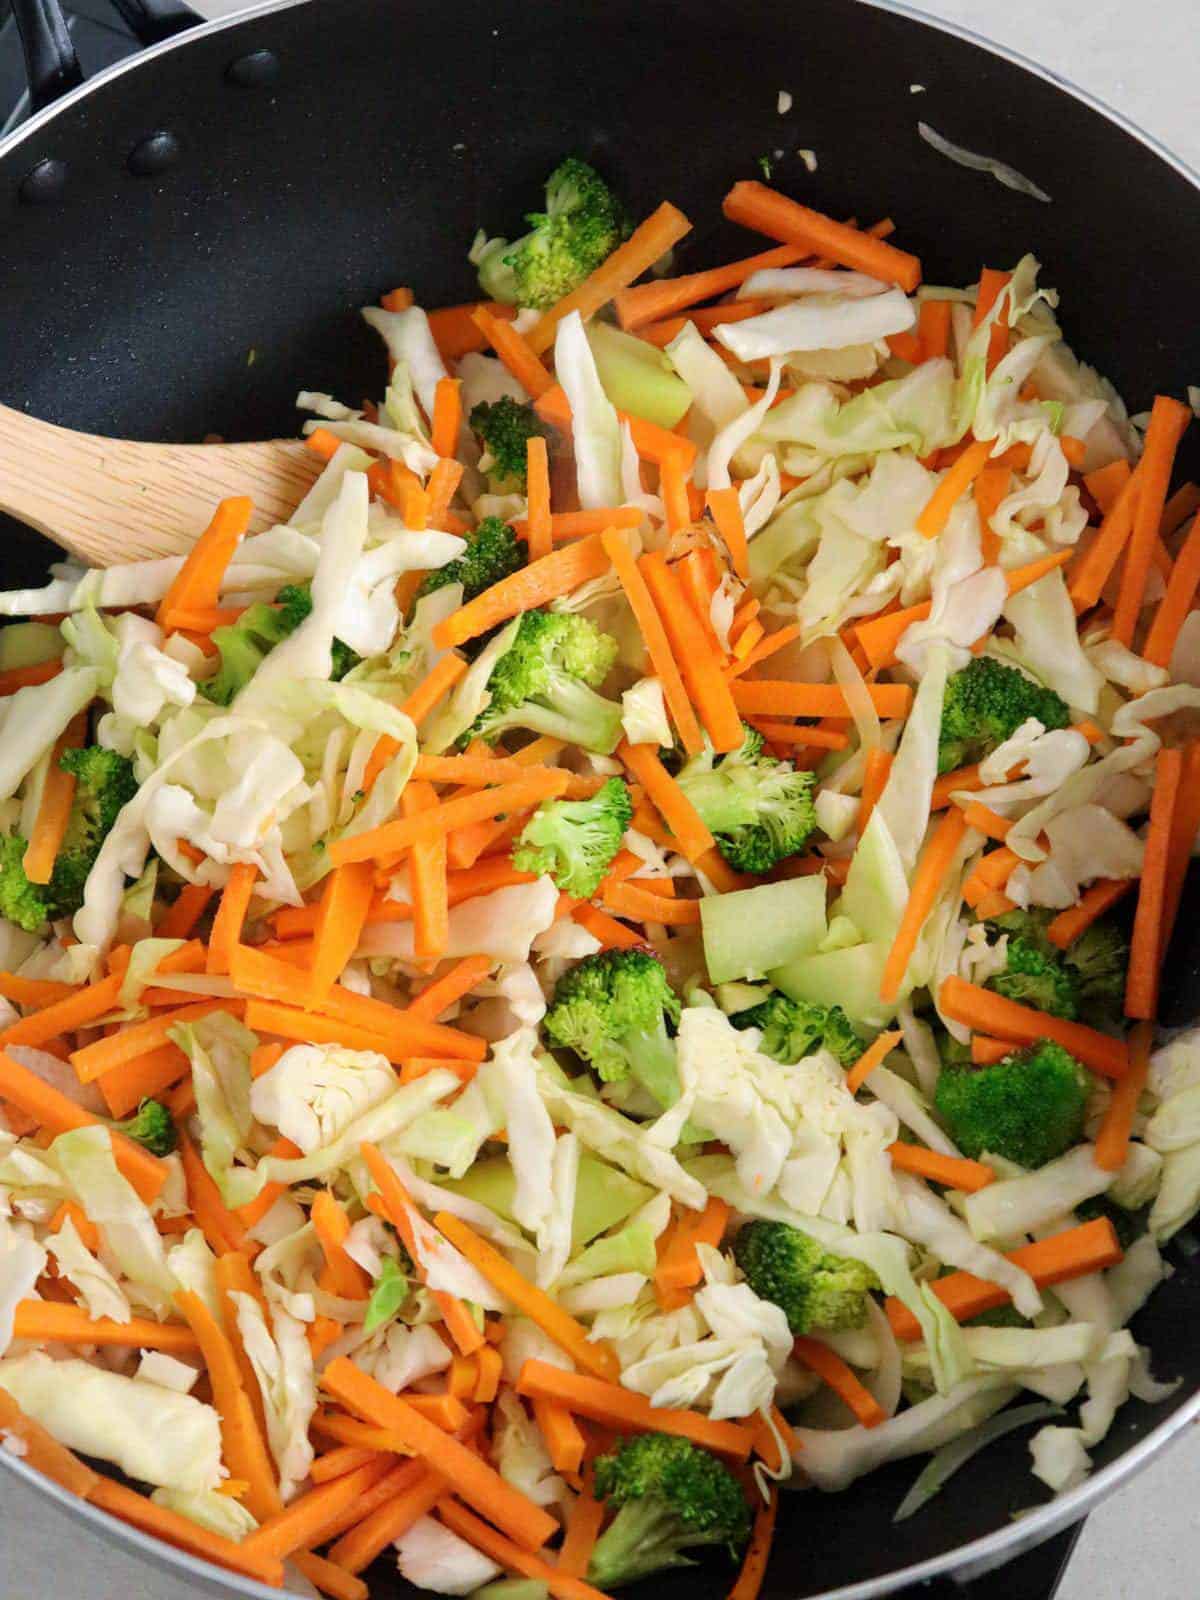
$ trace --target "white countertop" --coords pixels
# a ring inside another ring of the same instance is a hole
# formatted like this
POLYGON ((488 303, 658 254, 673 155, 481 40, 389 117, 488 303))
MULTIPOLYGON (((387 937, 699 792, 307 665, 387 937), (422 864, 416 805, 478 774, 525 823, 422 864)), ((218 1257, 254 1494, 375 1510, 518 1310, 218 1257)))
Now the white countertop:
MULTIPOLYGON (((1161 0, 1144 8, 1116 0, 925 0, 921 9, 1006 45, 1082 86, 1147 130, 1200 172, 1200 119, 1196 114, 1200 61, 1200 35, 1195 0, 1161 0)), ((1198 1592, 1196 1573, 1200 1552, 1195 1508, 1200 1502, 1200 1443, 1191 1435, 1090 1519, 1056 1600, 1188 1600, 1198 1592)), ((23 1486, 6 1479, 0 1509, 0 1600, 46 1600, 52 1596, 87 1596, 89 1600, 186 1600, 197 1592, 110 1547, 81 1538, 74 1524, 23 1486)), ((225 15, 242 8, 238 0, 191 0, 207 16, 225 15)))

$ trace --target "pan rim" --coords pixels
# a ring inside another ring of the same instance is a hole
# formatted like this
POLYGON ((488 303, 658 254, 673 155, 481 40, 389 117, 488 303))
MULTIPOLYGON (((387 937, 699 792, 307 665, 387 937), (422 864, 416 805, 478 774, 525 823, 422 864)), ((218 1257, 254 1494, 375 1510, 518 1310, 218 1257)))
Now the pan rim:
MULTIPOLYGON (((1147 1435, 1076 1488, 1031 1511, 1012 1526, 1004 1527, 939 1555, 892 1572, 825 1591, 812 1600, 877 1600, 900 1589, 954 1574, 966 1582, 1004 1564, 1074 1524, 1140 1472, 1200 1415, 1199 1389, 1147 1435)), ((83 1501, 6 1451, 0 1451, 0 1465, 110 1540, 138 1553, 157 1567, 173 1569, 207 1586, 261 1600, 274 1600, 281 1592, 180 1551, 83 1501)), ((899 0, 854 0, 955 37, 1030 72, 1104 117, 1155 155, 1200 192, 1200 175, 1179 155, 1123 113, 1041 63, 966 26, 930 15, 899 0)), ((264 0, 228 17, 212 19, 108 67, 33 116, 0 141, 0 162, 45 128, 61 113, 114 79, 196 39, 232 29, 254 19, 309 4, 312 0, 264 0)))

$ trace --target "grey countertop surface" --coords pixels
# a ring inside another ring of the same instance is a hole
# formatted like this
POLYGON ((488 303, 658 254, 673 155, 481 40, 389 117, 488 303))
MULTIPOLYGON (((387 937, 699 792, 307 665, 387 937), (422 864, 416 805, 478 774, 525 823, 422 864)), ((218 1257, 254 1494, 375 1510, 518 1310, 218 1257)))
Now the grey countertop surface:
MULTIPOLYGON (((1145 8, 1117 0, 926 0, 921 9, 1030 57, 1063 78, 1079 84, 1142 127, 1200 172, 1200 120, 1197 116, 1200 46, 1195 0, 1162 0, 1145 8)), ((1191 1433, 1090 1519, 1056 1600, 1188 1600, 1200 1591, 1196 1573, 1200 1557, 1195 1508, 1200 1502, 1200 1440, 1191 1433)), ((29 1600, 86 1594, 90 1600, 187 1600, 198 1592, 186 1584, 157 1572, 120 1551, 88 1540, 63 1514, 22 1485, 5 1478, 0 1507, 0 1600, 29 1600)), ((208 16, 240 10, 239 0, 192 0, 208 16)))

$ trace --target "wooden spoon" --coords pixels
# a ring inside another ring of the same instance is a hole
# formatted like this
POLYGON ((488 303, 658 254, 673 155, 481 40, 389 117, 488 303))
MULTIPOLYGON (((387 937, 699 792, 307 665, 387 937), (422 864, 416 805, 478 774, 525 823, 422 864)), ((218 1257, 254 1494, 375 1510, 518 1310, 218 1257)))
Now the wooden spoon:
POLYGON ((155 444, 105 438, 64 429, 0 405, 0 510, 31 526, 87 564, 98 567, 185 552, 205 528, 219 499, 233 495, 249 495, 254 503, 251 533, 287 520, 324 464, 299 441, 196 445, 155 444))

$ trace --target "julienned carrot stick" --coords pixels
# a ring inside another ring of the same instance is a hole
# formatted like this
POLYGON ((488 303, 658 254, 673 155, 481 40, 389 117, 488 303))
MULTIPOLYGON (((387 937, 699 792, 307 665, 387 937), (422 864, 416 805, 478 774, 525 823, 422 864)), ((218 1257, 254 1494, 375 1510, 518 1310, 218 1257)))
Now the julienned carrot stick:
POLYGON ((155 931, 157 938, 186 938, 191 935, 216 891, 212 885, 185 883, 179 894, 167 911, 155 931))
POLYGON ((482 306, 500 320, 513 321, 517 308, 495 302, 470 302, 436 309, 427 313, 430 330, 443 361, 456 361, 466 354, 482 351, 488 343, 487 337, 475 321, 473 313, 482 306))
POLYGON ((773 1482, 769 1487, 767 1499, 758 1503, 751 1536, 743 1558, 741 1569, 727 1600, 757 1600, 765 1578, 771 1551, 779 1499, 779 1488, 773 1482))
POLYGON ((660 551, 642 556, 638 565, 662 621, 675 659, 714 748, 720 754, 740 748, 744 734, 731 686, 723 677, 721 660, 714 654, 699 619, 682 592, 678 580, 660 551))
POLYGON ((1172 824, 1166 872, 1160 960, 1164 960, 1174 930, 1194 844, 1200 829, 1200 740, 1192 739, 1183 748, 1183 771, 1172 824))
POLYGON ((1047 927, 1047 936, 1056 947, 1066 950, 1095 921, 1116 903, 1135 886, 1136 879, 1097 880, 1085 891, 1076 905, 1058 914, 1047 927))
POLYGON ((971 1060, 976 1065, 992 1065, 1011 1055, 1016 1047, 1009 1041, 996 1039, 980 1033, 973 1033, 971 1039, 971 1060))
POLYGON ((593 1550, 605 1518, 605 1504, 595 1498, 590 1470, 585 1478, 583 1486, 568 1512, 564 1537, 555 1567, 558 1571, 568 1577, 583 1578, 588 1570, 593 1550))
MULTIPOLYGON (((438 960, 444 952, 448 936, 448 905, 446 839, 444 832, 414 840, 409 860, 409 872, 413 907, 414 955, 421 960, 438 960)), ((401 813, 408 818, 437 808, 438 800, 432 785, 421 781, 409 782, 401 797, 401 813)))
POLYGON ((439 529, 443 524, 449 511, 450 504, 462 478, 464 469, 461 463, 451 458, 442 457, 431 473, 427 484, 429 525, 439 529))
POLYGON ((484 307, 479 307, 473 314, 473 319, 499 358, 534 401, 553 386, 554 381, 540 359, 540 349, 534 346, 507 321, 499 319, 484 307))
POLYGON ((536 1551, 558 1531, 558 1522, 503 1479, 492 1467, 460 1442, 425 1419, 401 1398, 395 1396, 345 1358, 336 1358, 320 1378, 323 1387, 349 1409, 392 1429, 406 1439, 409 1450, 446 1477, 458 1492, 526 1550, 536 1551))
POLYGON ((208 527, 193 546, 159 606, 156 618, 160 626, 169 631, 173 628, 172 615, 175 611, 217 607, 224 574, 234 551, 249 525, 254 503, 247 497, 239 496, 221 500, 208 527))
POLYGON ((683 314, 638 326, 637 337, 664 349, 690 321, 702 335, 707 336, 718 326, 739 321, 762 314, 772 308, 773 302, 766 299, 747 299, 734 302, 725 301, 711 307, 693 308, 683 314))
POLYGON ((1200 518, 1197 518, 1178 554, 1164 595, 1158 606, 1142 650, 1143 657, 1157 666, 1167 667, 1183 624, 1193 604, 1200 579, 1200 518))
POLYGON ((723 211, 731 221, 787 243, 795 244, 837 263, 899 286, 911 295, 921 281, 921 265, 919 259, 865 232, 816 212, 751 179, 737 183, 724 199, 723 211))
POLYGON ((260 1556, 286 1559, 296 1551, 321 1542, 324 1531, 332 1520, 343 1511, 352 1506, 382 1478, 393 1470, 386 1456, 341 1477, 302 1494, 243 1540, 239 1548, 260 1556))
POLYGON ((237 1009, 238 1002, 225 999, 212 999, 159 1013, 144 1022, 135 1024, 71 1053, 71 1061, 81 1082, 89 1083, 111 1069, 169 1042, 169 1031, 173 1026, 189 1024, 216 1011, 237 1009))
MULTIPOLYGON (((780 716, 850 718, 852 714, 844 691, 839 685, 800 683, 786 681, 757 680, 735 682, 730 688, 738 710, 780 716)), ((911 708, 912 692, 908 685, 871 683, 866 686, 876 711, 883 718, 905 717, 911 708)))
POLYGON ((315 1588, 333 1600, 369 1600, 369 1589, 365 1582, 325 1558, 310 1551, 299 1551, 293 1555, 292 1562, 299 1573, 315 1588))
POLYGON ((620 1430, 662 1432, 689 1439, 697 1445, 738 1461, 746 1461, 753 1446, 754 1430, 741 1424, 713 1420, 702 1413, 651 1406, 646 1397, 587 1374, 567 1371, 538 1360, 527 1360, 517 1382, 517 1392, 529 1398, 546 1398, 558 1401, 575 1414, 620 1430))
POLYGON ((636 948, 645 944, 642 934, 609 916, 598 908, 588 904, 581 904, 572 911, 573 920, 593 935, 600 943, 602 948, 636 948))
POLYGON ((1131 535, 1141 479, 1139 470, 1127 475, 1112 504, 1106 509, 1102 508, 1103 518, 1098 532, 1087 548, 1074 559, 1068 581, 1068 589, 1077 612, 1083 612, 1096 604, 1131 535))
POLYGON ((1013 825, 1013 819, 1006 818, 980 802, 970 802, 963 809, 965 820, 968 826, 984 834, 987 838, 1000 842, 1005 840, 1013 825))
POLYGON ((577 310, 585 322, 663 257, 691 230, 691 222, 674 205, 664 201, 583 283, 544 314, 527 336, 530 347, 538 356, 553 343, 560 320, 577 310))
POLYGON ((1097 1166, 1106 1171, 1117 1173, 1124 1166, 1128 1156, 1131 1133, 1141 1094, 1146 1084, 1154 1030, 1152 1022, 1144 1021, 1135 1025, 1130 1034, 1130 1070, 1113 1088, 1095 1143, 1094 1158, 1097 1166))
POLYGON ((729 553, 734 572, 745 581, 749 581, 748 548, 744 521, 737 490, 733 488, 723 489, 710 489, 707 493, 707 506, 729 553))
POLYGON ((619 1367, 612 1350, 604 1342, 590 1340, 586 1329, 512 1267, 510 1263, 460 1219, 443 1212, 434 1217, 435 1225, 489 1282, 570 1356, 579 1368, 599 1378, 617 1378, 619 1367))
POLYGON ((434 641, 438 648, 447 649, 463 643, 527 610, 541 606, 603 573, 608 565, 608 558, 598 537, 593 536, 562 547, 493 585, 441 623, 434 629, 434 641))
POLYGON ((343 1298, 366 1299, 370 1291, 370 1280, 360 1266, 345 1252, 344 1245, 350 1231, 350 1222, 341 1205, 328 1190, 320 1190, 311 1205, 309 1220, 313 1225, 325 1256, 326 1264, 334 1281, 333 1292, 343 1298))
POLYGON ((993 446, 991 441, 976 441, 970 445, 945 474, 917 518, 915 527, 926 538, 933 538, 942 532, 956 503, 983 471, 988 462, 993 446))
POLYGON ((892 753, 877 747, 868 752, 861 791, 857 828, 860 837, 864 833, 874 809, 885 788, 890 775, 894 757, 892 753))
POLYGON ((69 996, 11 1024, 0 1033, 0 1045, 22 1045, 39 1046, 62 1035, 70 1034, 94 1022, 116 1006, 124 974, 115 973, 79 989, 69 996))
MULTIPOLYGON (((350 1444, 360 1444, 375 1451, 402 1454, 407 1450, 402 1438, 386 1429, 334 1412, 319 1412, 314 1419, 314 1429, 328 1437, 350 1444)), ((409 1404, 444 1431, 465 1437, 471 1415, 463 1403, 448 1394, 420 1394, 411 1391, 405 1397, 409 1404)))
POLYGON ((283 1568, 280 1560, 259 1548, 251 1548, 248 1540, 238 1543, 211 1532, 196 1522, 154 1502, 133 1490, 106 1477, 100 1477, 88 1498, 90 1503, 145 1532, 205 1561, 211 1562, 277 1588, 283 1584, 283 1568))
POLYGON ((804 247, 784 245, 726 265, 678 277, 661 279, 621 291, 615 296, 614 305, 620 325, 627 330, 637 329, 641 338, 643 325, 666 318, 706 300, 712 300, 741 285, 755 272, 790 266, 804 259, 807 252, 804 247))
POLYGON ((614 527, 601 533, 602 545, 622 586, 649 655, 651 667, 663 686, 664 698, 684 748, 692 756, 703 750, 703 738, 665 629, 638 564, 624 538, 614 527))
MULTIPOLYGON (((80 1127, 101 1125, 100 1120, 0 1050, 0 1098, 16 1107, 37 1122, 39 1126, 56 1135, 80 1127)), ((159 1195, 167 1180, 168 1168, 142 1146, 115 1131, 112 1135, 112 1149, 119 1169, 144 1201, 151 1202, 159 1195)), ((117 988, 120 983, 120 975, 113 976, 117 988)))
POLYGON ((847 1072, 846 1087, 853 1094, 866 1082, 870 1074, 901 1041, 902 1035, 898 1029, 879 1034, 847 1072))
POLYGON ((335 868, 328 879, 320 901, 313 933, 313 953, 308 988, 310 1003, 326 997, 355 952, 373 897, 373 872, 369 863, 362 862, 335 868))
MULTIPOLYGON (((669 457, 678 454, 690 469, 698 454, 698 446, 686 437, 640 417, 618 410, 618 420, 629 428, 633 444, 641 459, 659 466, 669 457)), ((564 432, 571 428, 572 416, 567 396, 560 385, 556 384, 535 402, 535 409, 542 420, 564 432)))
POLYGON ((948 354, 951 325, 951 303, 947 301, 926 300, 920 303, 918 318, 918 335, 920 340, 922 361, 943 357, 948 354))
POLYGON ((948 810, 936 827, 923 852, 912 879, 901 922, 884 967, 879 995, 888 1004, 896 999, 925 921, 937 900, 944 881, 951 868, 967 828, 962 812, 956 807, 948 810))
POLYGON ((187 1132, 180 1127, 178 1148, 185 1178, 188 1198, 195 1219, 213 1251, 218 1256, 231 1250, 253 1254, 257 1247, 252 1245, 239 1218, 225 1206, 218 1189, 187 1132))
POLYGON ((699 924, 700 919, 700 901, 696 899, 678 899, 650 892, 631 883, 617 883, 600 892, 597 896, 607 908, 618 915, 667 926, 686 926, 699 924))
POLYGON ((224 889, 209 939, 206 971, 212 974, 228 974, 231 950, 240 940, 245 917, 257 875, 257 867, 251 863, 236 863, 232 868, 224 889))
POLYGON ((1137 470, 1138 492, 1117 603, 1111 627, 1111 638, 1131 648, 1140 613, 1178 445, 1192 418, 1191 408, 1167 396, 1157 395, 1154 401, 1141 459, 1137 470))
POLYGON ((492 965, 490 958, 481 955, 464 958, 434 982, 426 987, 405 1009, 405 1015, 413 1019, 433 1022, 486 976, 492 965))
POLYGON ((796 624, 790 624, 765 634, 744 657, 736 661, 726 669, 726 679, 734 679, 742 676, 752 668, 792 643, 801 636, 801 628, 796 624))
POLYGON ((101 1477, 58 1441, 42 1426, 24 1413, 6 1389, 0 1388, 0 1427, 5 1438, 18 1441, 14 1447, 26 1463, 79 1498, 88 1499, 101 1477))
POLYGON ((18 1005, 28 1008, 41 1008, 69 998, 79 991, 79 986, 50 980, 34 979, 8 972, 0 972, 0 995, 18 1005))
POLYGON ((887 1148, 893 1167, 931 1180, 947 1187, 968 1192, 977 1192, 995 1181, 995 1171, 983 1163, 969 1159, 952 1157, 898 1140, 887 1148))
POLYGON ((0 673, 0 697, 15 694, 20 688, 36 686, 47 682, 61 673, 63 669, 63 662, 60 658, 30 666, 8 669, 0 673))
POLYGON ((406 1046, 410 1053, 447 1057, 453 1060, 479 1062, 486 1056, 487 1046, 483 1040, 454 1028, 427 1020, 412 1008, 399 1009, 387 1002, 335 985, 330 994, 320 1005, 321 1012, 337 1021, 373 1032, 395 1044, 406 1046))
MULTIPOLYGON (((591 510, 553 513, 550 519, 552 541, 557 542, 601 533, 610 528, 630 529, 638 527, 645 515, 637 506, 617 506, 591 510)), ((527 519, 517 519, 512 525, 519 536, 526 536, 528 529, 527 519)))
POLYGON ((1157 1007, 1161 962, 1164 952, 1164 923, 1170 844, 1183 770, 1183 755, 1179 749, 1161 748, 1156 759, 1154 787, 1131 944, 1124 1005, 1126 1017, 1153 1019, 1157 1007))
POLYGON ((474 1515, 458 1499, 446 1498, 439 1502, 437 1509, 440 1520, 453 1532, 507 1570, 543 1583, 554 1600, 605 1600, 600 1592, 580 1579, 566 1575, 559 1566, 529 1552, 497 1533, 493 1527, 474 1515))
POLYGON ((60 759, 65 750, 84 744, 86 737, 86 713, 80 713, 71 721, 54 746, 44 780, 40 802, 23 859, 23 870, 30 883, 48 884, 69 821, 76 788, 76 776, 60 767, 60 759))
POLYGON ((423 1462, 410 1461, 395 1467, 364 1499, 364 1505, 370 1500, 370 1507, 329 1550, 330 1559, 347 1572, 358 1574, 423 1517, 428 1515, 450 1489, 447 1478, 425 1467, 423 1462), (389 1491, 386 1499, 374 1504, 377 1490, 381 1495, 385 1487, 389 1491))
POLYGON ((119 1119, 130 1115, 145 1098, 154 1098, 177 1083, 190 1072, 190 1063, 185 1053, 171 1042, 101 1075, 97 1082, 111 1116, 119 1119))
MULTIPOLYGON (((1042 1240, 1005 1253, 1006 1259, 1027 1271, 1039 1287, 1048 1287, 1118 1264, 1123 1255, 1111 1222, 1106 1218, 1099 1218, 1042 1240)), ((932 1282, 930 1287, 959 1323, 1008 1303, 1011 1296, 997 1285, 967 1272, 956 1271, 932 1282)), ((888 1299, 885 1309, 897 1339, 909 1341, 923 1337, 916 1317, 898 1300, 888 1299)))
POLYGON ((569 781, 568 774, 556 769, 540 769, 519 780, 446 801, 435 809, 418 813, 351 837, 334 841, 329 848, 329 859, 336 865, 388 856, 409 849, 416 841, 443 835, 468 824, 493 818, 499 813, 509 813, 527 809, 564 793, 569 781))
POLYGON ((548 452, 545 437, 531 434, 527 442, 527 496, 528 510, 526 533, 529 561, 539 560, 551 553, 553 546, 553 536, 548 452))
POLYGON ((887 1420, 887 1415, 873 1395, 867 1390, 844 1360, 829 1346, 816 1339, 801 1337, 794 1340, 793 1353, 796 1358, 818 1375, 827 1386, 834 1391, 852 1412, 859 1424, 866 1428, 873 1428, 887 1420))
POLYGON ((557 1402, 535 1399, 533 1405, 536 1423, 556 1472, 577 1474, 582 1465, 587 1441, 571 1413, 557 1402))
POLYGON ((669 828, 681 851, 689 861, 694 861, 715 846, 714 838, 681 788, 663 766, 654 747, 649 745, 631 745, 626 742, 619 747, 618 755, 641 785, 669 828))
POLYGON ((663 501, 668 532, 675 533, 690 525, 691 520, 685 471, 682 463, 677 456, 671 456, 664 461, 660 469, 660 491, 663 501))
POLYGON ((187 1354, 197 1351, 198 1341, 191 1328, 177 1323, 166 1324, 136 1317, 122 1323, 106 1318, 92 1319, 80 1305, 47 1300, 22 1300, 17 1303, 14 1312, 13 1338, 43 1342, 58 1342, 120 1348, 147 1348, 173 1354, 187 1354))
MULTIPOLYGON (((988 268, 983 268, 980 277, 972 326, 979 327, 1007 288, 1011 280, 1011 273, 988 268)), ((1009 349, 1011 330, 1006 316, 998 313, 991 327, 985 371, 989 376, 1009 349)))
POLYGON ((655 1290, 662 1310, 676 1309, 690 1299, 690 1292, 703 1278, 703 1269, 697 1246, 703 1244, 717 1248, 723 1239, 730 1217, 730 1206, 716 1197, 710 1197, 703 1211, 699 1213, 690 1212, 679 1218, 660 1239, 654 1276, 655 1290))
POLYGON ((1023 1045, 1047 1038, 1057 1042, 1093 1071, 1107 1077, 1120 1078, 1128 1069, 1128 1052, 1122 1041, 1078 1023, 1063 1020, 1015 1002, 955 976, 949 976, 943 981, 939 994, 939 1009, 950 1019, 987 1034, 1023 1045))
POLYGON ((818 749, 841 750, 847 748, 849 741, 847 733, 814 726, 777 722, 750 715, 747 719, 771 743, 806 745, 818 749))
POLYGON ((1008 495, 1011 478, 1010 469, 1003 464, 985 465, 974 482, 974 498, 981 529, 981 552, 985 566, 998 563, 1001 549, 1001 540, 990 524, 1001 503, 1008 495))
POLYGON ((431 421, 431 446, 438 457, 451 458, 457 455, 459 433, 462 422, 462 406, 459 381, 447 377, 438 380, 435 390, 433 415, 431 421))

